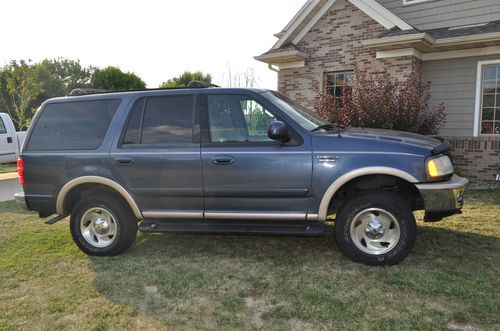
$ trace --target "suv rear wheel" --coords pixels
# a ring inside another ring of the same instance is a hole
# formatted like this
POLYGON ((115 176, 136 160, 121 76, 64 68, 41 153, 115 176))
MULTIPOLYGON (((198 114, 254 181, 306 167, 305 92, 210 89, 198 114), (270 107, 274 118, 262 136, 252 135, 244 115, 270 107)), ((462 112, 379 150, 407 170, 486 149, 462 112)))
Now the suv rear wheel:
POLYGON ((338 213, 335 223, 335 232, 336 240, 343 253, 353 261, 371 265, 393 265, 404 259, 410 252, 416 240, 416 223, 411 208, 395 193, 382 191, 376 192, 360 193, 347 200, 338 213))
POLYGON ((99 194, 92 197, 85 198, 76 205, 72 212, 70 222, 71 233, 74 241, 82 251, 89 255, 100 256, 112 256, 120 254, 129 248, 135 240, 137 233, 137 221, 129 206, 119 199, 110 194, 99 194))

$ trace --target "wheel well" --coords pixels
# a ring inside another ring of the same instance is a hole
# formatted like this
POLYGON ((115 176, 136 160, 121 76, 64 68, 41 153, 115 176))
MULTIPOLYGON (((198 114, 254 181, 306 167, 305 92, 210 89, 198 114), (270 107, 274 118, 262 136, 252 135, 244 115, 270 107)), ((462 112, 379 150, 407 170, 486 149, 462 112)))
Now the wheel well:
POLYGON ((418 210, 423 209, 423 201, 419 192, 415 185, 405 180, 395 176, 387 175, 368 175, 364 176, 358 177, 346 183, 338 189, 330 201, 328 209, 328 215, 336 214, 346 199, 353 195, 362 191, 377 190, 393 192, 399 194, 408 204, 412 210, 418 210))
POLYGON ((121 200, 125 205, 130 207, 128 203, 124 197, 114 189, 106 185, 101 184, 97 183, 84 183, 86 184, 81 184, 71 189, 65 196, 63 205, 64 207, 64 211, 70 213, 79 201, 89 196, 93 196, 99 194, 104 194, 111 195, 121 200))

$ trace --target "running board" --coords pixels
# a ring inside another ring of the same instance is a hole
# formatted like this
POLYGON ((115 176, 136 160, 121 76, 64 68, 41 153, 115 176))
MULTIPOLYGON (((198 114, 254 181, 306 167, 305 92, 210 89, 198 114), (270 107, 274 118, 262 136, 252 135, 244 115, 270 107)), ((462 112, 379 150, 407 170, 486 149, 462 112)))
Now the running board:
POLYGON ((70 215, 69 212, 68 214, 60 215, 57 216, 45 222, 45 224, 50 225, 52 225, 62 220, 70 215))
POLYGON ((323 236, 326 230, 326 224, 319 222, 273 222, 251 221, 242 222, 240 221, 212 221, 208 222, 192 221, 171 221, 145 220, 139 224, 139 231, 147 233, 154 233, 165 232, 183 234, 214 234, 237 235, 260 235, 283 236, 323 236))

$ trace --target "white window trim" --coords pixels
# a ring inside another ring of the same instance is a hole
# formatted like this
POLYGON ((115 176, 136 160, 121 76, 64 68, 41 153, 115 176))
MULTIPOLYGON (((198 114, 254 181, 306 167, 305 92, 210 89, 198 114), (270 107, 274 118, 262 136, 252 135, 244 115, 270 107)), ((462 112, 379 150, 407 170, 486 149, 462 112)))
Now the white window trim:
MULTIPOLYGON (((474 116, 474 137, 477 137, 482 134, 480 133, 481 121, 481 112, 482 92, 483 74, 483 70, 484 66, 491 65, 500 65, 500 58, 499 60, 479 61, 477 66, 476 85, 475 113, 474 116)), ((486 134, 487 136, 491 136, 491 134, 486 134)), ((494 136, 499 136, 495 134, 494 136)))
POLYGON ((403 0, 403 4, 404 6, 417 4, 430 1, 432 0, 403 0))

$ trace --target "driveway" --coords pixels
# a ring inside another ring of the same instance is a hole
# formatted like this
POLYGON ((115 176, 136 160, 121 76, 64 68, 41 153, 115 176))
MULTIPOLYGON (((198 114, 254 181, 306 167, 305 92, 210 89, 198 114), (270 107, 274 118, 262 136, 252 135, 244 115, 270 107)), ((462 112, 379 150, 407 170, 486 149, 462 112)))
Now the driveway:
POLYGON ((22 188, 17 178, 12 178, 14 179, 10 179, 0 180, 0 202, 3 201, 13 200, 14 199, 13 195, 18 192, 22 192, 22 188))

